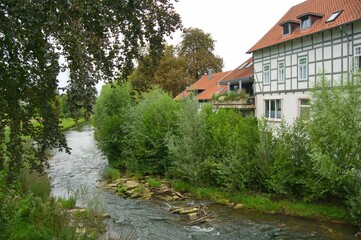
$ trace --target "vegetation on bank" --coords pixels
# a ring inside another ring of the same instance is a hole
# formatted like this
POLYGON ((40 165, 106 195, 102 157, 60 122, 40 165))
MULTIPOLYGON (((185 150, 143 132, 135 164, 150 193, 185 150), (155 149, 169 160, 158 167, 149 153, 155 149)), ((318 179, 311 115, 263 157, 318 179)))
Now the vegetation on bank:
POLYGON ((62 118, 60 124, 62 131, 65 131, 71 128, 84 123, 86 122, 86 119, 85 118, 81 118, 77 120, 75 120, 72 118, 62 118))
MULTIPOLYGON (((51 189, 50 182, 47 176, 31 170, 28 164, 38 161, 36 153, 32 151, 30 137, 25 137, 22 143, 23 151, 26 161, 13 182, 9 183, 9 181, 7 169, 0 170, 0 239, 95 239, 104 228, 102 220, 98 212, 91 209, 71 212, 70 209, 75 209, 76 205, 77 197, 71 196, 67 199, 60 198, 56 199, 50 196, 51 189)), ((60 126, 63 131, 80 124, 84 123, 85 119, 81 118, 76 121, 72 118, 62 118, 60 126)), ((3 146, 9 142, 10 129, 7 128, 5 132, 5 140, 3 146)), ((40 122, 34 122, 36 128, 40 122)), ((62 116, 66 115, 61 110, 62 116)))
POLYGON ((73 196, 68 199, 56 199, 50 196, 51 187, 48 177, 35 172, 30 172, 28 168, 23 168, 17 181, 10 185, 6 182, 6 173, 0 170, 0 239, 75 239, 96 239, 100 232, 104 230, 103 221, 98 212, 94 211, 90 208, 86 210, 78 210, 72 211, 68 209, 74 209, 77 198, 73 196))
POLYGON ((361 186, 360 182, 361 170, 361 125, 361 96, 357 93, 361 80, 357 79, 342 86, 330 88, 326 79, 320 79, 320 85, 312 92, 311 119, 306 120, 298 119, 292 126, 283 122, 276 129, 264 121, 249 117, 243 117, 235 111, 222 109, 216 112, 206 107, 199 111, 195 100, 173 101, 169 95, 157 88, 149 92, 138 95, 133 94, 130 84, 113 87, 105 86, 95 106, 94 122, 101 149, 108 157, 113 167, 135 174, 164 176, 168 178, 181 181, 198 189, 195 195, 205 195, 212 199, 225 194, 230 200, 239 195, 239 201, 250 206, 257 203, 256 199, 247 200, 247 193, 251 192, 278 199, 290 199, 275 202, 259 201, 265 206, 275 206, 272 211, 318 217, 326 214, 311 210, 319 208, 320 212, 327 212, 322 205, 313 203, 336 203, 334 210, 324 217, 340 220, 348 219, 358 223, 361 217, 361 186), (294 204, 295 211, 288 208, 294 200, 303 204, 294 204))

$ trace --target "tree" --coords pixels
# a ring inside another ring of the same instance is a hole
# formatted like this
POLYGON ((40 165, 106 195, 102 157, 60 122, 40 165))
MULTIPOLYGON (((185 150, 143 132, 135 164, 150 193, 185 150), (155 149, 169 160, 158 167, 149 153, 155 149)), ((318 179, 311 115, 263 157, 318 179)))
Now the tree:
POLYGON ((32 162, 33 167, 41 171, 45 160, 45 150, 54 147, 67 149, 64 136, 60 131, 56 97, 57 83, 57 76, 62 67, 68 67, 70 71, 70 78, 67 90, 71 112, 83 107, 90 115, 96 92, 95 85, 100 79, 109 81, 115 77, 123 80, 133 69, 133 60, 138 57, 140 49, 145 46, 149 46, 151 55, 158 55, 163 51, 164 36, 169 34, 181 27, 180 17, 174 10, 173 4, 168 0, 87 1, 83 0, 71 0, 67 1, 53 0, 36 1, 22 0, 3 0, 0 4, 0 139, 0 146, 4 149, 0 154, 0 171, 6 167, 11 168, 9 181, 14 179, 17 173, 22 166, 24 158, 22 144, 24 136, 28 136, 36 142, 32 149, 40 161, 36 164, 32 162), (10 128, 10 141, 5 144, 4 132, 6 128, 10 128), (61 55, 65 58, 67 64, 63 66, 58 62, 61 55))
POLYGON ((134 90, 138 92, 143 92, 148 90, 151 89, 154 84, 154 78, 156 70, 158 66, 158 61, 154 61, 151 57, 149 53, 147 53, 137 59, 137 66, 131 74, 130 73, 129 80, 132 85, 134 90))
POLYGON ((199 79, 208 69, 212 69, 214 72, 218 72, 222 71, 223 65, 223 59, 213 54, 215 42, 209 33, 204 33, 201 29, 195 28, 188 28, 184 30, 182 36, 182 40, 179 46, 179 55, 185 58, 187 62, 188 66, 188 70, 189 74, 194 78, 192 83, 199 79))
POLYGON ((154 77, 154 83, 162 88, 166 91, 171 94, 175 97, 178 93, 182 91, 188 86, 191 81, 191 77, 188 72, 187 69, 188 66, 185 58, 181 57, 177 57, 175 50, 173 46, 167 46, 163 57, 160 62, 157 70, 154 77))

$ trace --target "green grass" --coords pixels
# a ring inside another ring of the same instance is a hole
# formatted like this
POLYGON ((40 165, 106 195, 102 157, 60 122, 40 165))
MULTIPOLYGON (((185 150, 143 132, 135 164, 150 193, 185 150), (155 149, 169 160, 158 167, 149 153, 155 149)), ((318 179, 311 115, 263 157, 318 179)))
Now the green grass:
POLYGON ((60 125, 62 130, 64 131, 69 129, 75 126, 83 123, 86 122, 84 118, 79 118, 77 122, 72 118, 64 118, 60 120, 62 121, 61 122, 60 125))
POLYGON ((107 180, 115 180, 120 178, 120 173, 117 169, 110 167, 109 167, 105 169, 104 176, 107 180))
POLYGON ((149 186, 150 187, 159 187, 161 185, 161 181, 153 178, 149 178, 148 180, 147 178, 147 182, 149 186))
POLYGON ((62 198, 61 197, 56 200, 61 204, 62 208, 67 209, 74 209, 76 206, 76 198, 74 197, 69 197, 68 199, 62 198))
POLYGON ((218 203, 225 204, 232 202, 235 203, 242 203, 245 208, 254 210, 263 213, 278 213, 293 216, 314 219, 349 223, 353 222, 345 207, 324 203, 312 203, 300 201, 282 200, 272 200, 267 194, 235 194, 233 195, 221 189, 214 188, 197 187, 176 179, 173 184, 174 189, 181 192, 189 192, 193 194, 195 198, 211 200, 218 203))

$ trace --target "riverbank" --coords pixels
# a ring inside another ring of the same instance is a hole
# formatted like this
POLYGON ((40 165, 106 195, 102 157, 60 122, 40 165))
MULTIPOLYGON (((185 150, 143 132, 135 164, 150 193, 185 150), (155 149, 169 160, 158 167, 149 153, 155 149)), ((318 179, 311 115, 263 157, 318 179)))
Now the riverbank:
MULTIPOLYGON (((278 214, 314 220, 356 225, 349 215, 347 209, 342 206, 326 202, 318 203, 306 202, 298 200, 289 200, 266 194, 248 193, 231 193, 220 189, 195 186, 179 180, 162 179, 153 177, 145 177, 123 176, 120 178, 120 173, 114 173, 113 176, 108 176, 108 186, 118 192, 118 194, 124 197, 148 199, 151 197, 150 193, 152 188, 157 187, 162 183, 171 189, 195 200, 200 200, 211 201, 228 206, 229 208, 240 209, 240 208, 267 214, 278 214), (131 181, 134 187, 130 189, 124 181, 124 179, 131 181)), ((178 197, 174 198, 170 197, 164 197, 163 200, 170 201, 178 201, 178 197)))
POLYGON ((341 206, 335 205, 331 203, 318 203, 306 202, 298 200, 291 200, 279 198, 280 197, 266 194, 252 193, 231 193, 215 188, 200 187, 191 185, 178 180, 174 180, 173 185, 174 189, 181 192, 189 192, 197 199, 211 200, 217 203, 224 204, 230 207, 237 208, 243 208, 256 211, 260 213, 277 214, 281 214, 290 216, 299 217, 315 220, 349 224, 356 224, 349 215, 347 209, 341 206))
POLYGON ((88 121, 85 120, 85 118, 81 118, 76 121, 72 118, 62 118, 61 120, 60 127, 61 125, 61 130, 64 131, 68 130, 73 127, 84 124, 88 121))

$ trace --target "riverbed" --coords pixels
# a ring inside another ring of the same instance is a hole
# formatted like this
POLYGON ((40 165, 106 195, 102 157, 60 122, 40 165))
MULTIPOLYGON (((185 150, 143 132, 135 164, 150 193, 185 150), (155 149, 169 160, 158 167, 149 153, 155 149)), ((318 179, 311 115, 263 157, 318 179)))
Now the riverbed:
POLYGON ((107 233, 100 239, 140 239, 145 240, 180 239, 262 239, 358 239, 354 236, 358 229, 354 226, 309 220, 274 214, 263 214, 243 209, 235 210, 223 205, 216 204, 212 202, 191 202, 187 204, 205 204, 215 217, 212 222, 197 226, 189 226, 185 218, 168 212, 172 203, 158 200, 136 200, 123 198, 108 190, 97 187, 97 183, 101 180, 104 170, 108 165, 108 160, 99 152, 92 128, 89 124, 69 130, 65 133, 68 144, 72 150, 70 155, 63 152, 54 152, 52 159, 49 161, 50 165, 49 175, 52 182, 52 194, 56 197, 67 197, 73 195, 80 196, 77 205, 81 207, 89 206, 109 212, 110 218, 107 222, 107 233))

